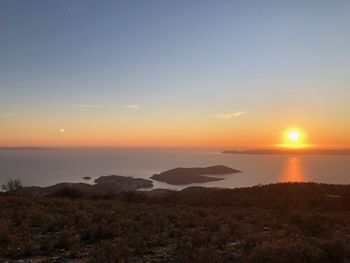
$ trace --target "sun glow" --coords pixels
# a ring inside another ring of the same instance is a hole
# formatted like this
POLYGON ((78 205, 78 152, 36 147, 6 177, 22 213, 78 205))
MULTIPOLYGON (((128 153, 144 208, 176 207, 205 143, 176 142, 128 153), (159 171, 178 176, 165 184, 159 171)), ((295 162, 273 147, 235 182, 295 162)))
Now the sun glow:
POLYGON ((295 131, 292 131, 288 133, 288 137, 292 142, 296 142, 300 139, 300 135, 299 132, 294 130, 295 131))
POLYGON ((295 128, 293 128, 286 130, 283 134, 284 142, 285 143, 280 146, 287 148, 303 148, 307 146, 305 143, 306 136, 305 132, 304 132, 299 129, 295 128))

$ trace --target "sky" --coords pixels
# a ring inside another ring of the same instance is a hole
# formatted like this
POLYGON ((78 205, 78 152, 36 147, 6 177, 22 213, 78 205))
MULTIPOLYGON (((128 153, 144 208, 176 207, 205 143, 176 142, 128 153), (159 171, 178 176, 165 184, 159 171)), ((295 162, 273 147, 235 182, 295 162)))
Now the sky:
POLYGON ((268 147, 282 143, 285 131, 294 127, 302 131, 308 144, 320 147, 350 147, 350 2, 345 0, 287 1, 214 0, 210 1, 170 0, 0 0, 0 146, 55 146, 63 147, 90 146, 153 147, 234 147, 247 148, 268 147))

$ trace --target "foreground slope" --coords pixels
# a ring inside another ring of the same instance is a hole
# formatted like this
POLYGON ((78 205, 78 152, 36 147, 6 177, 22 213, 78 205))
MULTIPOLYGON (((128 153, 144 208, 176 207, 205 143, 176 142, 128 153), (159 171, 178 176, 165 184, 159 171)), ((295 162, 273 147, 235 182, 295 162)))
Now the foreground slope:
POLYGON ((113 196, 83 197, 75 199, 52 197, 27 197, 16 194, 0 194, 0 262, 4 261, 24 259, 40 262, 70 262, 350 262, 350 186, 316 184, 312 183, 298 184, 292 183, 228 190, 217 189, 191 188, 179 192, 165 191, 157 194, 132 192, 123 193, 113 196))

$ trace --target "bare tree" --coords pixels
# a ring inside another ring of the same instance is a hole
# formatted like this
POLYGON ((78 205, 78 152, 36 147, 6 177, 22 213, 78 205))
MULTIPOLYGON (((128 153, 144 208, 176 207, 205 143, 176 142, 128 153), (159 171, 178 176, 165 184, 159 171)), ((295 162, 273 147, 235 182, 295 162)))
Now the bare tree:
POLYGON ((5 183, 1 185, 1 189, 7 192, 13 192, 17 191, 23 187, 21 181, 18 179, 11 179, 5 183))

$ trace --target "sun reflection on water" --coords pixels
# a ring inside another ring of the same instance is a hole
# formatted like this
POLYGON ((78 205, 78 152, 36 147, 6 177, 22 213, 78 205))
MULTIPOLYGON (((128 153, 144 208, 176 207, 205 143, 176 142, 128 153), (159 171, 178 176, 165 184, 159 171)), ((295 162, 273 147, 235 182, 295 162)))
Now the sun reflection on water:
POLYGON ((302 182, 306 181, 306 177, 301 159, 299 156, 290 156, 292 157, 288 157, 285 167, 282 173, 281 180, 283 182, 302 182))

